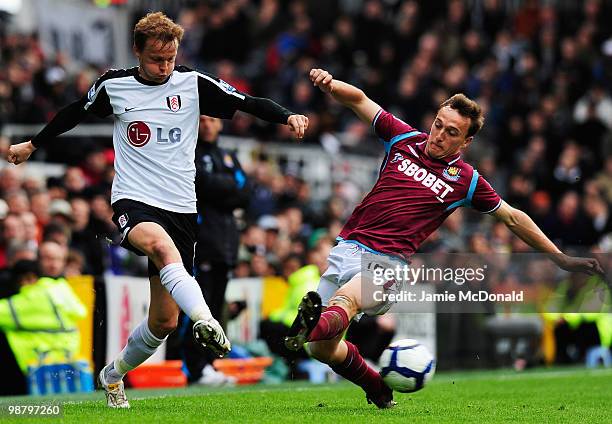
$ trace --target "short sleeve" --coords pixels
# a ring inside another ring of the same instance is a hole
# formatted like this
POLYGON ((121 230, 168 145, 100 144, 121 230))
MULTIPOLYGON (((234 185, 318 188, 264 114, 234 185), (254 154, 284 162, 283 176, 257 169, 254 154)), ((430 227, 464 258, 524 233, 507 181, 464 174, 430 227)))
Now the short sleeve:
POLYGON ((498 209, 501 205, 502 200, 501 198, 487 181, 481 176, 479 176, 474 193, 471 200, 472 207, 477 210, 483 213, 491 213, 498 209))
POLYGON ((204 73, 198 73, 198 90, 200 114, 224 119, 228 119, 232 118, 236 110, 240 109, 240 105, 245 99, 245 95, 238 91, 232 86, 226 82, 212 75, 204 73))
POLYGON ((391 113, 381 109, 376 115, 372 123, 373 128, 377 136, 384 142, 386 152, 390 150, 391 145, 398 141, 418 136, 424 134, 419 131, 395 116, 391 113))

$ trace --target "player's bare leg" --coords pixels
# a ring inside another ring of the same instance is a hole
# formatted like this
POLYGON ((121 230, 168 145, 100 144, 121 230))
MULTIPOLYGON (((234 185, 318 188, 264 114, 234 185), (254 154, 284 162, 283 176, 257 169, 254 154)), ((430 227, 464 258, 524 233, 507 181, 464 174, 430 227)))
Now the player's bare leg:
POLYGON ((124 389, 123 378, 127 372, 137 367, 152 355, 163 342, 169 334, 175 330, 177 325, 179 312, 178 306, 166 289, 162 286, 159 276, 150 276, 150 305, 148 318, 137 326, 129 336, 128 343, 120 353, 117 358, 101 370, 99 377, 100 386, 105 390, 108 406, 115 408, 130 408, 124 389))
POLYGON ((316 325, 311 325, 309 318, 313 317, 312 308, 307 307, 307 303, 312 300, 314 292, 309 292, 304 298, 300 305, 301 309, 293 324, 286 342, 287 348, 294 349, 297 342, 306 337, 308 341, 307 349, 313 357, 324 363, 329 364, 336 373, 361 387, 366 393, 366 397, 369 403, 373 403, 380 408, 389 408, 394 406, 392 390, 385 385, 378 372, 369 367, 358 351, 357 347, 349 342, 342 340, 343 335, 353 317, 361 310, 361 276, 358 274, 346 284, 339 289, 329 301, 329 305, 321 315, 316 325))
POLYGON ((209 308, 205 301, 201 290, 195 279, 185 270, 180 254, 171 238, 160 225, 152 222, 143 222, 136 225, 128 234, 129 242, 148 256, 158 269, 162 285, 167 290, 178 305, 194 323, 193 334, 197 342, 203 347, 211 350, 220 357, 224 356, 231 349, 231 345, 219 323, 212 316, 209 308))

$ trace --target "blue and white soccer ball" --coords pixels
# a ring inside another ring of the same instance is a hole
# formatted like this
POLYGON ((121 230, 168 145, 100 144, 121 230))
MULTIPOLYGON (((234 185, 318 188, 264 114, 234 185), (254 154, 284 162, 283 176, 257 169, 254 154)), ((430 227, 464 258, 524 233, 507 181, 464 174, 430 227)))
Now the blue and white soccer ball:
POLYGON ((388 346, 382 354, 380 359, 381 369, 380 373, 385 383, 393 390, 404 393, 409 393, 417 391, 423 388, 426 383, 432 378, 435 371, 435 359, 428 349, 417 341, 412 339, 404 339, 395 342, 388 346))

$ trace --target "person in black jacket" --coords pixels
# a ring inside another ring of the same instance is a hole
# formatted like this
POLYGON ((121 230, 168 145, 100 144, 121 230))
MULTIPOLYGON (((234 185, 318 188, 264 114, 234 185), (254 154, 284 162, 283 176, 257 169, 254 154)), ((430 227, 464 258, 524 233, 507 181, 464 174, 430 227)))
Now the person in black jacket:
MULTIPOLYGON (((246 175, 242 169, 235 154, 218 146, 218 135, 223 127, 220 119, 202 115, 200 119, 199 132, 195 156, 196 174, 196 187, 198 218, 198 228, 194 275, 200 286, 213 316, 223 325, 223 316, 225 301, 225 293, 231 271, 236 266, 239 241, 239 233, 234 215, 234 210, 248 207, 249 191, 246 175)), ((190 382, 200 381, 204 369, 204 382, 223 383, 221 376, 215 374, 212 368, 208 366, 213 358, 203 355, 190 337, 182 337, 185 329, 189 328, 189 318, 184 316, 179 322, 181 327, 175 334, 175 341, 169 348, 168 357, 178 357, 184 360, 190 382)))

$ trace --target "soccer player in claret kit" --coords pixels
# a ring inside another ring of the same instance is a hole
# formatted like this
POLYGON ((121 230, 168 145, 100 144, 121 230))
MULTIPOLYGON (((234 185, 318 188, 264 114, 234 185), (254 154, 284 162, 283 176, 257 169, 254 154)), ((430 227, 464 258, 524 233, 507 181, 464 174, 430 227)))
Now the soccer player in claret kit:
POLYGON ((115 175, 113 183, 111 201, 114 212, 113 220, 123 235, 122 246, 148 257, 151 298, 148 319, 139 324, 130 335, 127 344, 115 360, 106 366, 99 375, 100 385, 105 389, 108 407, 129 408, 122 380, 123 376, 149 358, 176 327, 180 308, 194 322, 193 335, 199 344, 222 356, 232 348, 218 322, 213 318, 199 286, 192 276, 195 238, 197 229, 194 159, 200 114, 229 120, 238 109, 270 122, 288 125, 297 138, 302 138, 308 124, 306 116, 294 114, 269 99, 253 97, 240 92, 216 77, 174 64, 184 29, 158 11, 144 17, 135 25, 133 51, 138 60, 138 66, 130 69, 110 70, 100 77, 86 96, 62 109, 46 127, 30 141, 11 146, 7 156, 9 162, 17 164, 26 161, 34 150, 74 127, 89 113, 102 117, 113 116, 114 123, 115 175))
POLYGON ((388 408, 394 405, 392 390, 385 385, 379 373, 368 366, 354 345, 341 339, 351 320, 360 313, 371 315, 383 314, 392 306, 389 302, 374 303, 369 299, 362 298, 361 287, 362 256, 367 254, 390 258, 409 258, 426 238, 458 207, 470 206, 481 212, 492 214, 520 238, 535 249, 549 254, 551 259, 562 269, 590 273, 604 273, 596 259, 570 257, 562 253, 542 232, 525 213, 509 206, 474 168, 461 159, 461 151, 467 147, 483 124, 484 119, 479 105, 462 94, 456 94, 444 102, 438 110, 429 134, 417 130, 384 110, 356 87, 333 78, 326 70, 314 69, 310 73, 310 80, 323 91, 354 111, 361 120, 371 125, 377 135, 383 142, 386 153, 377 182, 354 211, 338 237, 338 243, 328 256, 328 268, 321 278, 317 292, 308 292, 301 302, 297 316, 286 339, 287 348, 297 350, 307 341, 307 349, 314 358, 330 365, 336 373, 363 388, 368 401, 380 408, 388 408))

